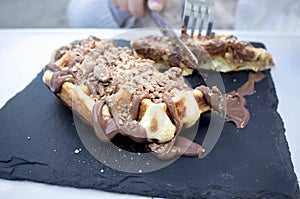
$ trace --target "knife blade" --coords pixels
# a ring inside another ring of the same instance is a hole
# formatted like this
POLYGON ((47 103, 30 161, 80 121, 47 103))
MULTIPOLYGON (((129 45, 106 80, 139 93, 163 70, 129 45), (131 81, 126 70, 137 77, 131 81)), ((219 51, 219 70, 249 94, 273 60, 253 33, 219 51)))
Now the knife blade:
POLYGON ((150 11, 150 14, 151 16, 157 24, 158 26, 162 28, 161 30, 163 35, 166 36, 168 36, 171 40, 173 45, 177 45, 176 46, 179 50, 180 48, 179 52, 181 57, 185 57, 190 61, 192 66, 195 68, 199 63, 196 57, 191 51, 183 42, 177 35, 173 29, 164 21, 158 13, 154 11, 150 11))

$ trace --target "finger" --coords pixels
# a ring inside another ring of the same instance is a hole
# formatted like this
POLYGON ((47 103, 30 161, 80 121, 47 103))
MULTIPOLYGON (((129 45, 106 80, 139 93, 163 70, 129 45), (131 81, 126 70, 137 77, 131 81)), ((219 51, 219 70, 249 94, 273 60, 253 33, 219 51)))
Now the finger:
POLYGON ((128 9, 131 14, 136 17, 140 17, 144 15, 144 0, 128 0, 128 9))
POLYGON ((155 11, 159 12, 163 10, 164 6, 165 6, 166 0, 148 0, 148 5, 149 9, 155 11))
POLYGON ((128 0, 115 0, 118 8, 123 11, 126 12, 130 11, 128 9, 128 0))

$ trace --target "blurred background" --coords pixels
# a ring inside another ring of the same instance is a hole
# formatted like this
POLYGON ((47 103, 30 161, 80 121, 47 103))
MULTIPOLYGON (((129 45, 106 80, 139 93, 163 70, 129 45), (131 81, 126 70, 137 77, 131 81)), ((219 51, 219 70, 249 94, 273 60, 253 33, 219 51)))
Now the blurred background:
MULTIPOLYGON (((214 28, 219 29, 253 30, 266 31, 300 32, 300 0, 215 0, 216 10, 216 14, 214 24, 214 28)), ((0 28, 68 28, 70 27, 66 12, 67 7, 69 0, 0 0, 0 28)), ((78 0, 73 4, 71 16, 69 12, 69 18, 80 22, 78 27, 98 27, 102 25, 101 21, 103 13, 94 8, 99 8, 94 3, 94 1, 78 0)), ((170 23, 174 18, 171 11, 176 9, 165 9, 170 11, 169 19, 166 11, 166 22, 170 23)), ((172 6, 176 5, 174 0, 168 2, 172 2, 172 6)), ((99 0, 101 6, 103 0, 99 0)), ((178 16, 177 11, 174 16, 178 16)))
POLYGON ((68 28, 68 23, 65 12, 67 4, 69 0, 0 0, 0 28, 33 28, 31 27, 38 28, 68 28))

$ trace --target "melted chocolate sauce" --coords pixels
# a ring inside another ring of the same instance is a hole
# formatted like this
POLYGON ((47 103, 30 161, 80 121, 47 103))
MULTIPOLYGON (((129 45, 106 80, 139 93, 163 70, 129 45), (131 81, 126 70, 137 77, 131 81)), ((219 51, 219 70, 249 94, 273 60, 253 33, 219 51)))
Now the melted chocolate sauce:
MULTIPOLYGON (((170 95, 166 94, 165 94, 163 98, 165 103, 166 103, 167 106, 171 116, 170 118, 172 119, 175 124, 176 128, 176 133, 178 133, 181 131, 183 124, 183 120, 182 122, 183 115, 178 115, 178 113, 176 107, 176 106, 173 101, 170 95)), ((181 107, 182 109, 182 106, 181 107)))
POLYGON ((119 130, 115 123, 115 121, 111 118, 107 120, 104 117, 102 111, 103 107, 105 104, 106 103, 102 100, 96 102, 93 108, 93 118, 94 128, 96 135, 100 140, 104 142, 109 142, 118 132, 119 134, 119 130))
POLYGON ((162 160, 168 160, 173 158, 177 156, 182 156, 180 155, 191 157, 200 157, 204 151, 204 150, 201 145, 198 144, 186 138, 181 136, 178 136, 168 142, 163 144, 159 144, 153 143, 149 145, 149 147, 156 157, 157 157, 162 160))
POLYGON ((130 115, 133 120, 137 120, 138 119, 139 111, 140 103, 143 99, 148 97, 148 94, 147 93, 143 93, 139 95, 134 95, 132 98, 132 107, 130 111, 130 115))
POLYGON ((214 87, 212 90, 204 86, 201 86, 196 89, 200 90, 204 95, 206 102, 211 105, 212 109, 220 113, 225 112, 226 118, 227 121, 231 121, 235 123, 238 128, 244 128, 250 120, 250 114, 248 110, 245 106, 246 106, 247 102, 244 96, 246 95, 250 95, 254 93, 254 83, 261 81, 265 76, 263 73, 259 72, 256 73, 253 72, 249 73, 248 81, 235 91, 235 90, 228 93, 224 95, 220 93, 221 92, 214 87))
POLYGON ((247 95, 252 95, 254 92, 254 84, 257 82, 261 81, 265 76, 263 73, 259 72, 256 73, 253 72, 249 73, 248 81, 235 91, 231 91, 230 93, 226 94, 226 117, 227 121, 231 121, 235 123, 238 128, 243 128, 246 126, 250 119, 250 114, 247 108, 245 107, 247 102, 244 96, 247 95))
MULTIPOLYGON (((136 142, 140 143, 146 141, 147 137, 146 130, 137 122, 138 118, 139 108, 141 100, 149 96, 148 92, 142 93, 136 95, 125 90, 119 89, 113 98, 108 97, 96 102, 93 108, 93 123, 96 135, 102 141, 107 142, 112 140, 118 134, 128 137, 136 142), (103 105, 107 105, 111 115, 110 117, 103 115, 103 105), (122 116, 122 113, 126 113, 127 117, 122 116)), ((245 95, 253 94, 254 90, 254 83, 264 79, 263 73, 250 73, 248 81, 242 86, 235 91, 232 91, 226 94, 221 94, 217 88, 210 89, 204 86, 197 88, 202 92, 207 103, 216 111, 221 113, 225 112, 227 121, 231 121, 235 123, 238 128, 243 128, 248 122, 250 118, 249 111, 245 108, 246 102, 245 95)), ((204 150, 200 145, 186 138, 177 136, 168 142, 163 144, 151 143, 149 146, 150 150, 159 158, 163 160, 174 158, 176 156, 181 155, 193 157, 201 156, 204 150)), ((59 67, 54 63, 49 63, 46 68, 54 73, 49 86, 52 92, 59 93, 64 82, 75 82, 75 75, 69 67, 59 67)), ((165 94, 160 97, 166 104, 171 118, 176 127, 176 135, 180 132, 183 126, 181 113, 177 112, 176 106, 172 100, 171 95, 167 92, 162 92, 165 94)), ((178 76, 168 77, 176 82, 173 87, 181 86, 179 77, 181 77, 181 72, 178 76)), ((55 56, 56 61, 62 56, 64 49, 60 49, 55 56)), ((219 50, 223 52, 224 47, 223 43, 214 42, 219 48, 219 50)), ((171 59, 178 59, 177 54, 172 54, 171 59)), ((119 83, 115 83, 114 90, 119 83)), ((71 45, 78 45, 76 43, 71 45)))
POLYGON ((238 94, 236 91, 231 91, 233 92, 228 93, 225 95, 226 99, 226 120, 234 122, 237 127, 239 128, 243 128, 246 126, 250 119, 250 114, 248 110, 245 106, 246 106, 247 102, 243 95, 238 94))
MULTIPOLYGON (((232 91, 226 94, 222 94, 216 87, 210 88, 203 86, 197 88, 202 92, 207 103, 216 111, 220 113, 225 112, 226 120, 234 122, 238 128, 243 128, 249 122, 250 114, 246 107, 246 103, 245 95, 250 95, 254 93, 254 83, 263 79, 264 77, 263 73, 260 72, 256 73, 250 73, 248 81, 235 91, 232 91)), ((119 103, 111 101, 107 102, 112 115, 112 118, 105 120, 102 113, 102 109, 105 103, 103 100, 96 102, 94 109, 94 123, 96 134, 101 141, 110 141, 118 134, 130 137, 133 140, 140 143, 146 140, 146 134, 144 129, 138 125, 134 125, 130 122, 125 125, 120 125, 118 121, 122 119, 118 115, 117 105, 122 104, 123 100, 119 103)), ((168 160, 180 155, 194 157, 201 156, 204 150, 203 150, 202 146, 186 138, 179 136, 166 143, 162 144, 152 143, 148 145, 150 149, 160 160, 168 160)), ((166 103, 172 119, 176 127, 176 133, 179 133, 182 127, 182 116, 177 113, 175 105, 172 101, 170 96, 165 95, 163 99, 165 103, 166 103)), ((144 94, 132 98, 132 106, 130 112, 130 116, 132 121, 136 120, 138 116, 140 101, 147 96, 144 94)))
POLYGON ((45 69, 48 70, 52 71, 54 73, 51 79, 50 85, 49 86, 51 91, 56 94, 60 92, 62 87, 63 83, 68 82, 75 83, 75 74, 69 69, 71 68, 64 68, 58 67, 55 63, 51 63, 47 65, 46 65, 45 69))
POLYGON ((97 136, 101 141, 107 142, 113 139, 117 134, 121 134, 121 135, 130 137, 130 138, 138 143, 144 142, 147 138, 146 134, 145 129, 136 123, 133 123, 133 121, 128 122, 126 125, 119 121, 121 121, 121 120, 118 115, 119 114, 115 114, 115 108, 117 107, 116 105, 112 105, 112 103, 107 102, 107 103, 103 100, 100 100, 95 103, 93 110, 93 117, 94 129, 97 136), (112 117, 108 119, 104 118, 102 111, 103 108, 105 104, 107 104, 110 110, 112 117))

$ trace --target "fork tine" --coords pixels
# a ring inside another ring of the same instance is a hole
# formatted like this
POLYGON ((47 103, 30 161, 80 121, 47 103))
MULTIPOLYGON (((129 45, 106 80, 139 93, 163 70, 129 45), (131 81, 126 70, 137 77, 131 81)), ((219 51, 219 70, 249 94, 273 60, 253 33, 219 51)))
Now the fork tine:
POLYGON ((195 33, 195 31, 198 31, 198 37, 200 37, 205 26, 206 28, 206 34, 208 37, 211 33, 213 24, 214 4, 213 0, 185 0, 184 12, 183 17, 183 26, 182 33, 186 33, 187 35, 187 31, 189 28, 191 32, 190 36, 193 37, 195 33))
POLYGON ((182 30, 182 34, 187 34, 188 25, 190 20, 190 14, 188 6, 189 6, 188 2, 187 1, 189 0, 185 0, 184 2, 183 13, 183 19, 182 30))
POLYGON ((209 22, 208 25, 206 36, 209 36, 211 33, 213 25, 213 22, 209 22))
MULTIPOLYGON (((203 5, 203 12, 201 13, 202 15, 201 14, 202 18, 201 16, 202 20, 202 25, 203 27, 205 22, 206 24, 208 29, 208 21, 210 13, 209 8, 210 10, 209 5, 205 5, 204 7, 203 5)), ((202 27, 200 31, 199 29, 199 33, 198 36, 201 36, 202 34, 202 29, 203 29, 202 27)), ((207 36, 207 33, 206 34, 207 36)))
POLYGON ((188 15, 184 17, 184 26, 187 28, 190 18, 190 15, 189 17, 188 15))
POLYGON ((195 29, 197 22, 198 17, 197 16, 197 12, 194 11, 196 11, 196 7, 193 3, 192 6, 191 11, 192 19, 191 32, 191 36, 193 37, 195 29))
POLYGON ((201 19, 200 18, 200 23, 198 31, 198 37, 200 37, 204 26, 205 18, 205 17, 202 10, 206 8, 203 8, 203 6, 199 6, 199 15, 201 19))
POLYGON ((213 25, 214 11, 214 6, 213 6, 209 8, 208 21, 208 26, 206 35, 209 36, 211 33, 213 25))

